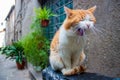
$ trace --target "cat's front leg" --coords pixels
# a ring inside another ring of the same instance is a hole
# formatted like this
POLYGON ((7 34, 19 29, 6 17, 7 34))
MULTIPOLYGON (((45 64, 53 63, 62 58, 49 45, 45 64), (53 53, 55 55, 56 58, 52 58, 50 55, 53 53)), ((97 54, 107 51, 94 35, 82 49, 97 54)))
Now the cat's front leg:
POLYGON ((66 75, 71 69, 71 53, 70 55, 71 51, 70 53, 69 49, 62 49, 58 52, 60 52, 60 56, 62 60, 64 67, 61 71, 63 74, 64 75, 66 75))
POLYGON ((74 75, 75 74, 84 72, 86 69, 82 64, 85 59, 85 55, 83 51, 81 52, 74 53, 74 56, 73 54, 71 62, 72 64, 71 63, 72 69, 68 71, 65 75, 74 75))
POLYGON ((72 56, 72 68, 74 68, 74 67, 82 65, 82 64, 84 61, 86 57, 83 50, 80 52, 79 51, 72 56))
POLYGON ((71 69, 71 53, 70 55, 71 51, 70 53, 69 49, 62 49, 58 52, 60 52, 60 56, 66 69, 71 69))

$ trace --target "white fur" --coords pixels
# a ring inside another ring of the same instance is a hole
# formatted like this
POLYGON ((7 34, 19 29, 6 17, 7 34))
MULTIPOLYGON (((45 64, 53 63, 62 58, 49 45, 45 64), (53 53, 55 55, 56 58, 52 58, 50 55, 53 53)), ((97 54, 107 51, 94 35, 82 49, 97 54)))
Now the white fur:
POLYGON ((83 21, 80 21, 78 25, 76 25, 83 29, 88 29, 87 25, 89 25, 89 29, 90 28, 94 27, 94 23, 95 22, 91 21, 91 17, 88 15, 87 14, 83 21))
POLYGON ((79 62, 80 54, 81 53, 84 46, 84 36, 78 36, 71 31, 69 29, 68 31, 66 30, 65 29, 63 25, 60 29, 59 44, 59 54, 62 59, 64 64, 67 70, 68 69, 69 69, 73 66, 77 66, 79 62), (73 58, 74 62, 72 65, 71 62, 72 64, 71 60, 73 58))

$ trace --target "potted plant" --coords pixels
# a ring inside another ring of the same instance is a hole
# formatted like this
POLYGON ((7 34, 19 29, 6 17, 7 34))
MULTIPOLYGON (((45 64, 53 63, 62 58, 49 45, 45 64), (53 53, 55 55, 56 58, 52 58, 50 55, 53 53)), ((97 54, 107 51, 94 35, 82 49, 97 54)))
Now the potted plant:
POLYGON ((5 47, 1 48, 1 49, 0 53, 3 54, 7 55, 6 56, 6 58, 13 59, 17 60, 16 61, 16 64, 18 69, 24 69, 25 65, 25 58, 23 50, 23 48, 20 43, 21 42, 16 42, 11 45, 9 45, 5 47))
POLYGON ((39 71, 45 68, 46 67, 47 67, 49 61, 48 60, 49 44, 50 46, 49 41, 44 35, 44 28, 41 27, 40 22, 41 19, 36 15, 36 17, 35 15, 32 19, 32 22, 30 26, 31 28, 31 32, 29 33, 21 39, 22 45, 24 49, 25 55, 27 59, 27 61, 33 65, 35 70, 38 71, 39 69, 39 71))
POLYGON ((41 25, 44 27, 48 26, 48 25, 50 21, 49 22, 50 17, 55 16, 56 16, 56 15, 52 13, 52 12, 49 8, 45 7, 41 8, 42 7, 35 9, 36 16, 39 20, 40 18, 41 25))
POLYGON ((16 60, 17 68, 20 69, 24 69, 25 65, 26 65, 26 61, 24 53, 24 50, 22 46, 20 41, 18 42, 13 43, 13 45, 15 49, 13 50, 15 50, 14 53, 14 59, 16 60))
POLYGON ((30 33, 28 35, 22 39, 22 43, 24 48, 25 55, 27 59, 27 61, 28 61, 33 65, 35 70, 38 71, 36 70, 41 70, 45 68, 46 66, 47 68, 48 62, 48 55, 49 45, 49 41, 42 35, 40 31, 34 31, 30 33))

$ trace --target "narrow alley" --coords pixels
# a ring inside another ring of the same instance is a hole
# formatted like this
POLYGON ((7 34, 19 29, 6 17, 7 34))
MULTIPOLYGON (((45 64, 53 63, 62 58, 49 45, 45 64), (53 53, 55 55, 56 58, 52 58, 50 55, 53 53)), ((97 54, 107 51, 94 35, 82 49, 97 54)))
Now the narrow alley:
POLYGON ((21 70, 19 70, 17 69, 15 61, 12 61, 8 59, 5 59, 5 56, 0 54, 0 80, 30 80, 28 70, 27 69, 21 70))

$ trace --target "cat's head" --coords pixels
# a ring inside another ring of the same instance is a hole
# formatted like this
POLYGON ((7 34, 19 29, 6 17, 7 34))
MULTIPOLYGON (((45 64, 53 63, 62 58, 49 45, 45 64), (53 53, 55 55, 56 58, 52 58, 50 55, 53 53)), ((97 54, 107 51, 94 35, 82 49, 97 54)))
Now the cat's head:
POLYGON ((71 35, 78 35, 82 36, 88 32, 89 30, 93 28, 96 21, 95 17, 94 16, 94 12, 96 8, 96 6, 92 7, 86 10, 78 9, 75 10, 67 8, 68 7, 64 7, 65 12, 66 14, 66 18, 64 22, 64 26, 65 30, 67 30, 70 34, 71 35))

